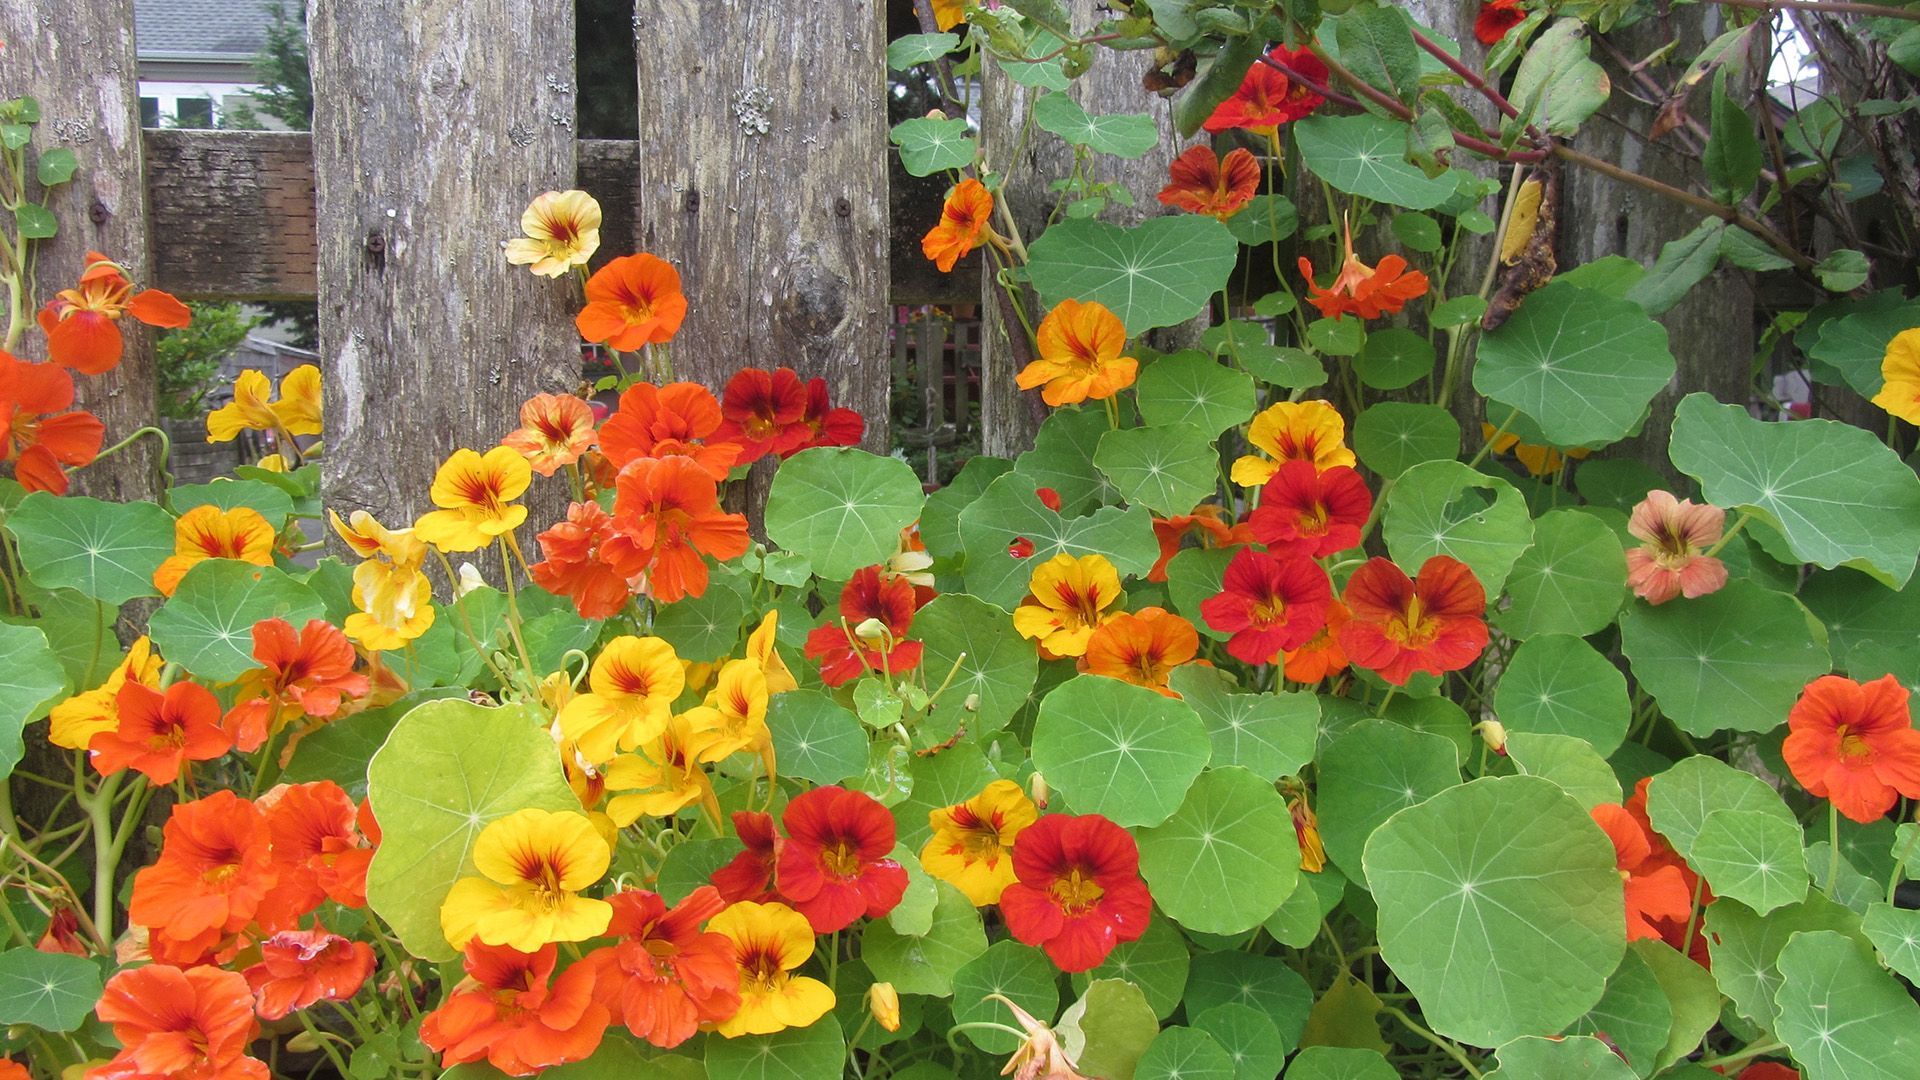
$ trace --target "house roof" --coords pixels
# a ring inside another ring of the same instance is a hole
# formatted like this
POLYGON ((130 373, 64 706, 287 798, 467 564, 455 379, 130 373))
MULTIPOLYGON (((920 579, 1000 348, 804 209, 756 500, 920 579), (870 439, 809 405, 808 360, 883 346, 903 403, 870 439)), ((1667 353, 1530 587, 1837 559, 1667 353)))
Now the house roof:
MULTIPOLYGON (((135 0, 136 42, 139 58, 252 61, 265 47, 268 29, 274 24, 269 0, 135 0)), ((298 0, 285 0, 282 6, 290 12, 298 0)))

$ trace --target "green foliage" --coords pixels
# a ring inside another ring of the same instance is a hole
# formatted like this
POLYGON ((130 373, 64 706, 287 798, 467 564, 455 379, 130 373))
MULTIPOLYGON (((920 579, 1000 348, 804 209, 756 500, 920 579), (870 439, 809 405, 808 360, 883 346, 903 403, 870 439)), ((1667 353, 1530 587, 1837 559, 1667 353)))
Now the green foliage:
POLYGON ((177 419, 196 419, 206 411, 202 403, 206 394, 217 384, 221 361, 243 342, 250 331, 260 323, 256 318, 246 315, 238 303, 190 303, 193 318, 190 325, 160 334, 155 341, 155 362, 158 402, 162 416, 177 419))

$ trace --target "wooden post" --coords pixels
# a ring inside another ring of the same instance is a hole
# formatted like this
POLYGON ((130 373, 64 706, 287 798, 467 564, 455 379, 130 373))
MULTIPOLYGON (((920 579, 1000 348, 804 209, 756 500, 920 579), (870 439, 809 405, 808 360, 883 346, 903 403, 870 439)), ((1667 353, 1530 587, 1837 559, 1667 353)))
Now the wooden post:
MULTIPOLYGON (((58 219, 58 235, 37 247, 36 296, 41 303, 78 280, 88 250, 96 250, 122 264, 136 283, 147 284, 151 264, 138 111, 133 0, 0 0, 0 99, 30 94, 40 102, 42 118, 33 131, 35 148, 67 147, 75 152, 81 168, 72 181, 55 190, 49 208, 58 219)), ((129 317, 120 321, 127 345, 120 366, 104 376, 77 376, 78 403, 104 421, 109 445, 156 421, 156 384, 151 331, 129 317)), ((97 497, 130 501, 156 498, 155 441, 144 438, 75 476, 74 490, 97 497)), ((29 330, 22 359, 45 360, 45 339, 36 327, 29 330)))
MULTIPOLYGON (((368 508, 391 527, 405 526, 426 509, 436 466, 456 448, 486 449, 516 426, 519 404, 534 393, 570 389, 579 383, 579 345, 571 318, 578 297, 572 286, 507 265, 500 245, 518 232, 520 215, 535 194, 573 186, 575 174, 573 5, 526 0, 472 0, 430 5, 393 0, 312 0, 309 26, 316 103, 313 142, 319 262, 318 288, 326 411, 325 502, 340 513, 368 508)), ((533 508, 530 523, 551 522, 558 502, 533 508)))
POLYGON ((641 151, 635 202, 638 247, 673 262, 682 276, 690 310, 670 349, 676 375, 719 389, 740 368, 790 366, 805 376, 826 377, 834 403, 856 409, 866 418, 865 448, 884 453, 888 447, 888 206, 884 10, 878 0, 848 0, 812 6, 799 18, 791 4, 762 0, 637 0, 635 17, 641 151))

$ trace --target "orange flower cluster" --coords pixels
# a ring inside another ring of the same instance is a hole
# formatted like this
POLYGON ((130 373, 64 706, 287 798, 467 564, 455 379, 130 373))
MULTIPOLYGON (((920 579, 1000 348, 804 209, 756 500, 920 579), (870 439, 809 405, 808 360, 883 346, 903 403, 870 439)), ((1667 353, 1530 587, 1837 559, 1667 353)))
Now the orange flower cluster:
POLYGON ((1323 317, 1337 320, 1348 313, 1365 320, 1399 312, 1408 301, 1426 294, 1429 283, 1423 272, 1407 270, 1408 262, 1396 253, 1384 256, 1376 268, 1363 263, 1355 253, 1350 225, 1343 227, 1343 261, 1338 274, 1330 286, 1318 285, 1311 262, 1302 255, 1297 263, 1310 293, 1306 301, 1319 310, 1323 317))

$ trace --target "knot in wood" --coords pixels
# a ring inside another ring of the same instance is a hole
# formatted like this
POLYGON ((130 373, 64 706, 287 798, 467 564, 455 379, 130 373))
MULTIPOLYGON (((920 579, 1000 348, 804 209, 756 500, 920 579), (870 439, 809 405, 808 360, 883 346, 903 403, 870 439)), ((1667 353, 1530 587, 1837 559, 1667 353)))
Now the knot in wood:
POLYGON ((695 190, 689 189, 684 196, 684 210, 689 213, 696 213, 700 210, 701 198, 699 192, 695 190))

